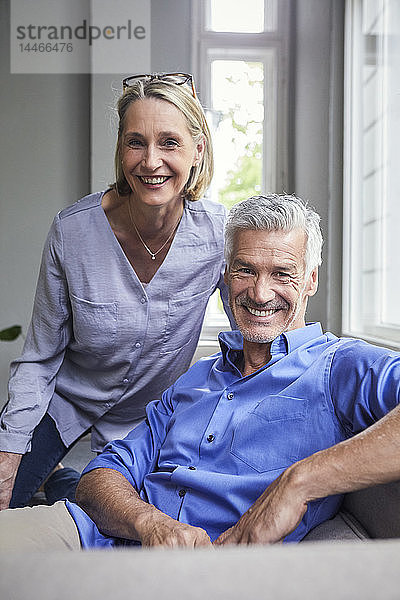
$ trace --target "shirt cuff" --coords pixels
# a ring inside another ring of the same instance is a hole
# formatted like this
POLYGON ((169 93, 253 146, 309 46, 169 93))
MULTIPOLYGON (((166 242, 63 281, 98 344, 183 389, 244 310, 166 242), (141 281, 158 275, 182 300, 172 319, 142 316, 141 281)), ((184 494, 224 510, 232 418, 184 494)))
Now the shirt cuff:
POLYGON ((135 481, 127 468, 117 463, 103 461, 101 458, 101 454, 100 456, 95 458, 89 462, 82 472, 82 476, 90 471, 95 470, 101 468, 105 468, 114 470, 120 473, 132 486, 136 491, 139 491, 135 481))
POLYGON ((0 431, 0 451, 20 454, 24 454, 31 450, 31 436, 27 434, 11 432, 9 431, 0 431))

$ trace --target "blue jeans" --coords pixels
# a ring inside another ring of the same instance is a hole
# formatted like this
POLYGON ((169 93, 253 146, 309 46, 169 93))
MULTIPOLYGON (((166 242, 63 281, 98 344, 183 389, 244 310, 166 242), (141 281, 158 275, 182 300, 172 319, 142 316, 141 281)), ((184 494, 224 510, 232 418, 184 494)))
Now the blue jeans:
MULTIPOLYGON (((23 455, 16 478, 10 503, 10 508, 18 508, 27 506, 31 498, 56 466, 78 440, 69 447, 65 446, 62 441, 52 418, 46 413, 39 425, 35 428, 31 443, 31 451, 23 455)), ((51 504, 63 498, 67 498, 71 501, 75 501, 75 490, 80 477, 80 473, 71 468, 65 468, 57 471, 48 479, 44 487, 45 492, 48 503, 51 504)))

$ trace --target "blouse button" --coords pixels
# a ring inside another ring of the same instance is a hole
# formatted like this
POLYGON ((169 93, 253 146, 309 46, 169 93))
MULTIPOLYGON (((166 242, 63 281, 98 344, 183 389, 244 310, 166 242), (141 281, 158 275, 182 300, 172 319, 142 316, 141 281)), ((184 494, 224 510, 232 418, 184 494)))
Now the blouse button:
POLYGON ((207 441, 210 443, 214 441, 215 439, 215 438, 214 434, 210 434, 209 436, 208 434, 207 441))
POLYGON ((179 489, 179 497, 181 497, 181 498, 185 496, 186 495, 186 491, 185 489, 181 489, 180 491, 179 489))
POLYGON ((125 383, 125 384, 129 382, 129 381, 126 377, 124 380, 123 378, 123 383, 125 383))
POLYGON ((135 345, 136 348, 140 348, 141 347, 141 343, 139 342, 138 341, 135 345))
POLYGON ((146 300, 143 296, 141 299, 141 303, 143 304, 147 301, 146 300))
POLYGON ((227 398, 228 400, 232 400, 234 398, 234 394, 231 392, 227 394, 227 398))

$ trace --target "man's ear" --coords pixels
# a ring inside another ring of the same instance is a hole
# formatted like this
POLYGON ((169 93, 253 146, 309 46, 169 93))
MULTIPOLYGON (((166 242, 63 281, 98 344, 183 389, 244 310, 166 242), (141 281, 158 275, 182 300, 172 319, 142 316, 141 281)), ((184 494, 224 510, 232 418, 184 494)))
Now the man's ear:
POLYGON ((315 267, 309 276, 307 285, 305 291, 305 295, 310 297, 314 295, 317 291, 318 287, 318 267, 315 267))

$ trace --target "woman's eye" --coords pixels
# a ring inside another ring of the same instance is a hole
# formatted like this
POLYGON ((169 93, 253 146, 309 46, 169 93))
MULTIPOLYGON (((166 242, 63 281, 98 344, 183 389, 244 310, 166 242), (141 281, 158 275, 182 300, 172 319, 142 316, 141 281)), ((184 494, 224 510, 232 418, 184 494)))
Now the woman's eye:
POLYGON ((135 148, 140 147, 143 145, 141 140, 137 139, 130 139, 132 140, 128 140, 127 145, 132 148, 135 148))
POLYGON ((165 139, 164 144, 165 146, 170 148, 178 146, 178 144, 177 140, 173 139, 174 138, 170 138, 166 140, 165 139))

